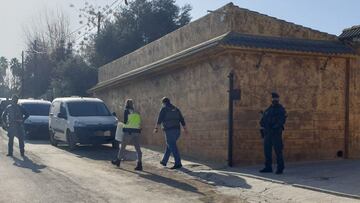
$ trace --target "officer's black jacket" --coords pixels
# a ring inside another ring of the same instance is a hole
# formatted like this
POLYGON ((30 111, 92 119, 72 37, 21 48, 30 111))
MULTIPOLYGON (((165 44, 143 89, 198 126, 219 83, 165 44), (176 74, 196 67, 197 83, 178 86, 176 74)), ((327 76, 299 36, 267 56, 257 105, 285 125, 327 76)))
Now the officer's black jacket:
POLYGON ((271 106, 267 108, 265 112, 264 111, 263 116, 260 122, 260 126, 266 130, 277 130, 279 129, 284 130, 284 127, 286 120, 287 117, 285 108, 280 104, 272 104, 271 106))

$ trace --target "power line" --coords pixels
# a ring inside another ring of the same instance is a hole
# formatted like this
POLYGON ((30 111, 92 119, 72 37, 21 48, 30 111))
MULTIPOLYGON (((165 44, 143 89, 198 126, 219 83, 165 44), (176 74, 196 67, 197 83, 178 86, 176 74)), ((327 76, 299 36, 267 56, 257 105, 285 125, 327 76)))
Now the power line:
MULTIPOLYGON (((80 27, 76 29, 67 35, 65 38, 67 38, 80 30, 87 26, 89 24, 85 24, 80 27)), ((106 16, 106 12, 109 11, 117 2, 118 4, 118 1, 120 5, 121 2, 119 2, 120 0, 114 0, 116 1, 112 2, 110 6, 104 11, 102 12, 105 13, 105 18, 106 16)), ((83 37, 88 34, 89 34, 89 32, 93 30, 96 27, 93 27, 89 29, 89 30, 79 37, 78 36, 75 40, 75 42, 83 37)), ((122 0, 126 2, 124 3, 127 4, 127 1, 126 0, 122 0)), ((99 12, 100 14, 100 11, 99 12)))

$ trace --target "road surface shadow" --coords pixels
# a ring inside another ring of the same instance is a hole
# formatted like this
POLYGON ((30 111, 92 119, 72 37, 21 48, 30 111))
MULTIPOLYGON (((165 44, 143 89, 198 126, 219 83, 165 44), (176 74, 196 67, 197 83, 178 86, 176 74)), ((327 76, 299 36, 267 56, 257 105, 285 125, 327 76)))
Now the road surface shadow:
MULTIPOLYGON (((81 145, 77 146, 74 150, 69 150, 68 146, 66 145, 59 146, 59 148, 67 151, 75 155, 80 158, 86 158, 94 160, 110 160, 115 159, 118 153, 118 149, 115 149, 108 145, 81 145)), ((126 153, 124 161, 133 161, 137 160, 137 156, 136 152, 126 150, 126 153)))
POLYGON ((251 189, 252 187, 251 185, 247 184, 247 183, 243 178, 229 174, 224 173, 220 172, 200 171, 192 171, 188 169, 184 168, 182 168, 179 170, 189 175, 194 177, 205 181, 208 183, 218 186, 230 187, 234 188, 238 188, 251 189))
POLYGON ((46 143, 46 145, 50 144, 49 140, 43 139, 25 139, 25 143, 40 145, 45 145, 46 143))
POLYGON ((288 163, 283 175, 277 175, 273 173, 259 173, 258 169, 262 169, 262 165, 258 166, 252 166, 231 168, 227 168, 223 171, 226 173, 226 171, 230 173, 252 177, 267 181, 276 181, 285 183, 291 185, 303 187, 309 189, 323 190, 351 196, 356 196, 360 199, 360 160, 330 160, 328 161, 322 161, 298 163, 288 163))
POLYGON ((32 170, 35 173, 41 173, 41 169, 43 169, 47 167, 44 165, 39 165, 35 163, 30 159, 26 156, 22 159, 24 160, 19 159, 16 157, 12 157, 14 161, 13 165, 18 167, 32 170))
POLYGON ((195 187, 187 183, 183 182, 181 182, 177 180, 163 176, 147 171, 136 172, 122 168, 120 168, 121 170, 138 175, 139 177, 158 183, 163 184, 168 186, 188 192, 190 192, 198 194, 205 196, 205 194, 201 192, 195 187))

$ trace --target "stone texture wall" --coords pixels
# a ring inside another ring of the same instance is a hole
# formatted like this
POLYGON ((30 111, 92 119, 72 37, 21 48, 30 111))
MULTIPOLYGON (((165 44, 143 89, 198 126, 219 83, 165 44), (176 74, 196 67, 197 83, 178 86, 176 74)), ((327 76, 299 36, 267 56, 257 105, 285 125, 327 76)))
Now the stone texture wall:
POLYGON ((336 36, 315 30, 299 25, 282 20, 269 16, 235 6, 232 6, 229 12, 233 14, 230 21, 232 31, 248 34, 251 34, 291 38, 296 38, 318 40, 337 40, 336 36))
POLYGON ((168 73, 164 73, 156 75, 118 87, 109 89, 105 91, 96 92, 96 96, 102 98, 112 111, 116 111, 122 120, 125 99, 130 98, 134 99, 136 108, 142 114, 143 120, 142 144, 153 146, 164 146, 164 138, 162 133, 154 134, 152 133, 161 105, 161 98, 166 95, 171 99, 173 103, 181 109, 190 131, 189 135, 182 135, 179 142, 179 146, 181 153, 200 159, 214 161, 219 163, 226 162, 227 148, 227 112, 228 108, 227 95, 227 91, 228 81, 227 76, 229 72, 230 63, 227 56, 222 56, 214 58, 207 58, 206 61, 198 61, 184 65, 168 73))
MULTIPOLYGON (((360 158, 360 57, 355 58, 357 59, 351 59, 350 62, 350 126, 349 153, 349 158, 360 158)), ((360 53, 360 48, 358 51, 359 55, 360 53)))
POLYGON ((300 38, 309 39, 336 40, 335 36, 331 35, 271 17, 262 14, 237 7, 231 3, 167 35, 133 52, 104 66, 99 69, 99 82, 105 81, 132 70, 152 63, 204 42, 219 36, 230 31, 232 31, 249 34, 300 38))
POLYGON ((259 133, 259 120, 261 116, 258 112, 267 108, 271 102, 270 92, 277 91, 281 96, 281 103, 285 106, 288 113, 288 117, 284 132, 285 156, 286 161, 294 161, 336 159, 338 151, 344 151, 345 121, 345 70, 346 64, 345 59, 333 58, 329 61, 327 67, 322 71, 326 58, 320 57, 294 56, 284 55, 266 54, 263 58, 260 68, 255 67, 259 59, 260 54, 234 53, 236 68, 236 86, 242 90, 242 100, 235 105, 235 134, 234 151, 235 163, 240 164, 263 163, 263 155, 262 140, 259 133))
MULTIPOLYGON (((289 115, 284 134, 285 146, 285 160, 290 161, 328 159, 335 159, 338 151, 344 151, 345 123, 345 75, 346 59, 333 57, 322 71, 327 57, 277 54, 266 53, 258 70, 255 66, 259 62, 260 53, 233 52, 229 55, 209 55, 207 59, 198 59, 194 55, 191 63, 187 60, 177 63, 178 68, 168 66, 168 71, 145 76, 132 82, 95 91, 95 95, 105 101, 110 108, 121 116, 125 99, 132 98, 144 119, 142 141, 144 145, 164 146, 163 134, 151 134, 160 106, 160 99, 164 96, 170 97, 176 105, 181 108, 187 121, 190 132, 189 136, 182 135, 179 144, 182 153, 200 159, 226 163, 227 149, 228 73, 234 68, 236 75, 236 84, 242 91, 242 101, 235 102, 234 141, 234 163, 239 164, 248 164, 259 163, 263 161, 262 141, 258 131, 259 111, 265 109, 270 103, 270 92, 275 90, 280 93, 282 102, 287 109, 289 115)), ((100 83, 137 68, 147 65, 230 31, 234 31, 248 34, 322 40, 336 40, 335 36, 320 32, 228 4, 224 7, 139 49, 134 52, 100 68, 99 79, 100 83)), ((357 123, 360 118, 359 87, 359 60, 352 59, 351 64, 351 96, 349 157, 360 157, 360 128, 357 123)))
MULTIPOLYGON (((192 22, 188 25, 181 28, 131 53, 104 66, 99 69, 99 82, 105 81, 129 71, 152 63, 177 53, 188 48, 190 48, 201 43, 219 36, 229 31, 230 31, 228 17, 224 18, 217 15, 211 15, 211 14, 203 17, 196 21, 192 22)), ((219 10, 226 12, 229 8, 227 5, 219 10)))

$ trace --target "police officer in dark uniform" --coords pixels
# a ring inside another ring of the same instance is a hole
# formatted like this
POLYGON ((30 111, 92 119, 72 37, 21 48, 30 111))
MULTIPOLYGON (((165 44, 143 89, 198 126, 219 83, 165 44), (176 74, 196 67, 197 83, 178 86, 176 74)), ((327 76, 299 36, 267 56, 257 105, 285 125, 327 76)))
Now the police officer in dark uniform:
POLYGON ((21 156, 25 156, 24 144, 24 140, 25 134, 23 123, 29 116, 25 109, 18 104, 18 97, 19 96, 16 95, 12 96, 12 98, 11 104, 9 104, 5 109, 2 115, 2 118, 8 132, 9 141, 8 142, 8 152, 7 156, 13 156, 13 143, 15 135, 17 137, 19 141, 19 145, 21 156))
POLYGON ((273 92, 272 95, 272 103, 270 107, 268 107, 264 113, 260 122, 261 130, 261 134, 263 138, 264 149, 265 159, 265 168, 259 171, 262 173, 269 173, 273 172, 272 165, 272 149, 273 147, 276 155, 277 163, 277 169, 276 174, 282 174, 284 169, 283 150, 283 146, 282 133, 284 129, 284 125, 286 121, 286 117, 287 117, 285 108, 278 102, 280 97, 277 93, 273 92))

